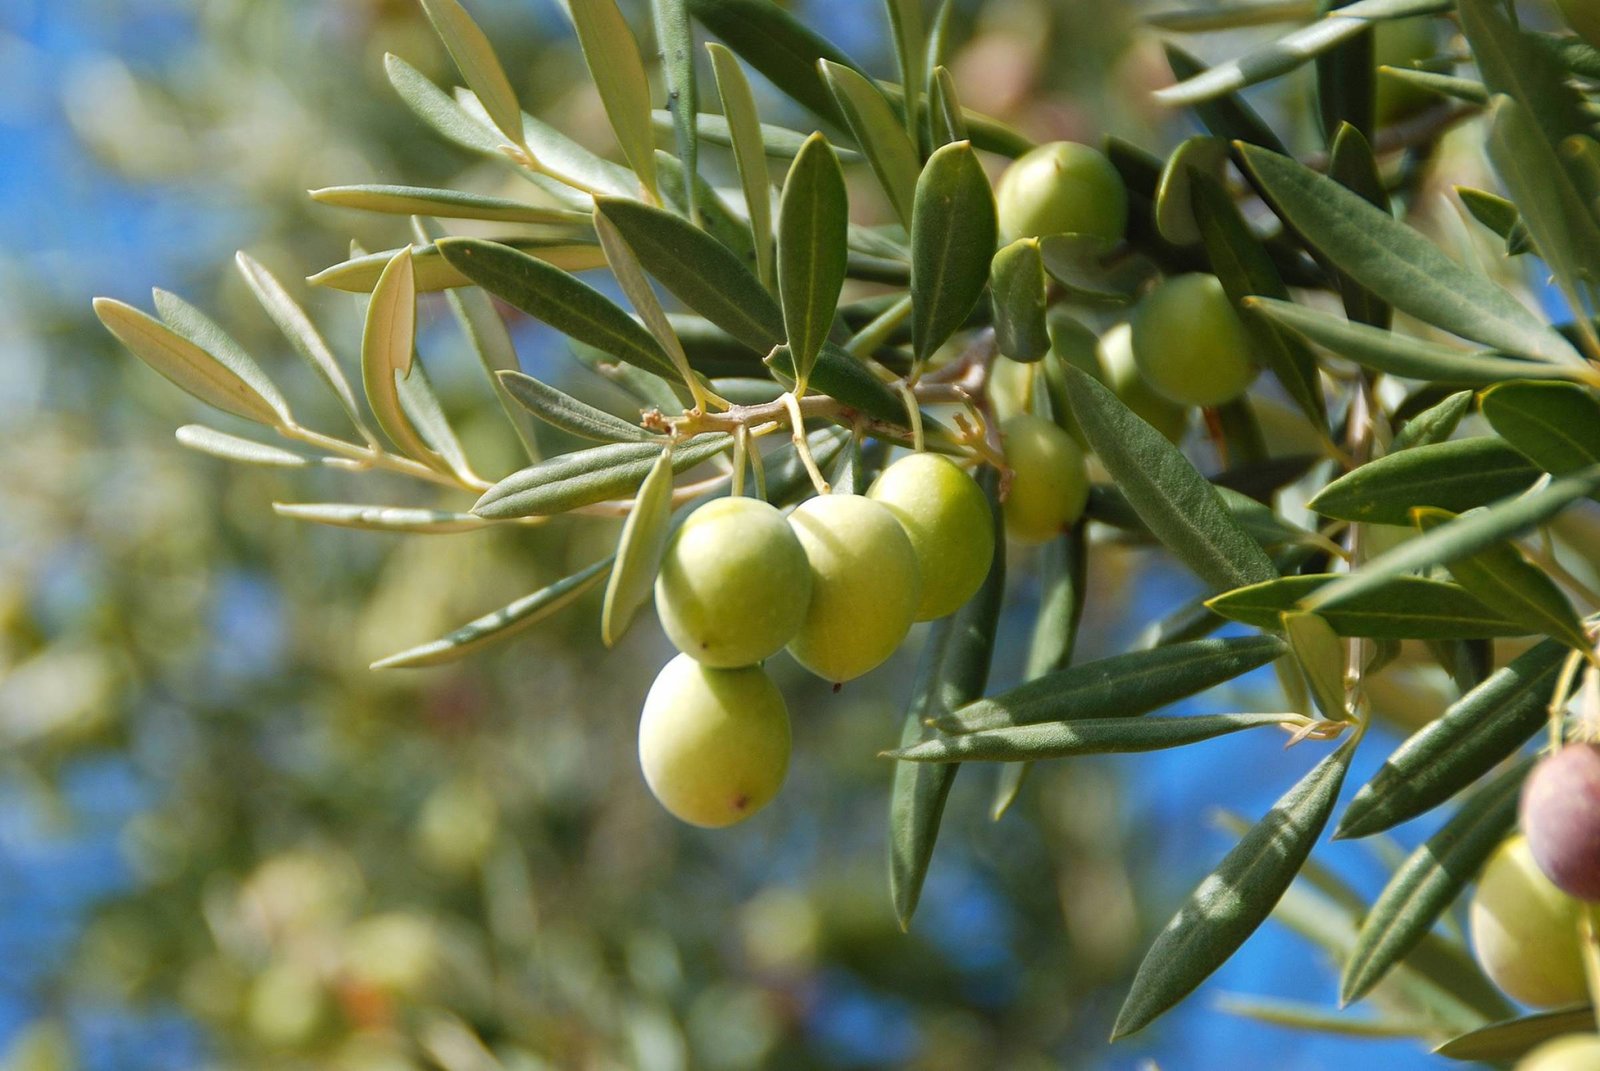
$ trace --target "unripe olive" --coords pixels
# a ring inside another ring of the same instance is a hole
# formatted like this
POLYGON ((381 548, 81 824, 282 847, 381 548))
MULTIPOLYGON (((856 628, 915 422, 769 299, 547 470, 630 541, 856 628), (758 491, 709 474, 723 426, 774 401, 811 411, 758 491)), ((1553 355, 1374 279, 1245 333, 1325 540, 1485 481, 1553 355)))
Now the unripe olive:
POLYGON ((789 519, 804 549, 813 574, 812 597, 805 621, 787 648, 801 665, 822 678, 839 683, 860 676, 887 660, 908 633, 920 600, 920 576, 916 551, 906 530, 887 506, 860 495, 824 495, 803 502, 789 519))
POLYGON ((1022 363, 997 355, 991 363, 986 386, 987 395, 991 408, 998 418, 1002 420, 1029 408, 1028 403, 1034 388, 1034 376, 1038 363, 1022 363))
POLYGON ((1525 1004, 1547 1007, 1585 1000, 1587 992, 1577 930, 1580 905, 1549 882, 1536 866, 1524 836, 1510 837, 1488 858, 1469 906, 1469 925, 1476 959, 1490 979, 1509 996, 1525 1004))
POLYGON ((1600 48, 1600 6, 1592 0, 1556 0, 1557 6, 1569 26, 1590 45, 1600 48))
POLYGON ((659 802, 678 819, 701 827, 725 827, 759 812, 777 793, 787 773, 791 742, 787 708, 779 690, 760 667, 720 669, 705 666, 685 654, 677 655, 662 669, 645 698, 639 729, 639 758, 646 783, 659 802))
POLYGON ((906 456, 887 468, 872 485, 867 497, 886 505, 905 529, 915 551, 921 580, 919 601, 913 618, 920 621, 942 617, 964 604, 980 587, 992 563, 995 541, 989 503, 973 477, 948 457, 925 452, 906 456))
POLYGON ((1540 762, 1524 785, 1520 807, 1520 823, 1531 853, 1540 870, 1558 889, 1580 900, 1600 901, 1600 748, 1587 744, 1572 744, 1540 762))
MULTIPOLYGON (((1426 16, 1381 20, 1374 25, 1373 68, 1385 66, 1401 69, 1410 68, 1414 62, 1432 58, 1437 50, 1434 19, 1426 16)), ((1374 114, 1379 125, 1388 125, 1404 120, 1439 100, 1439 96, 1413 82, 1379 72, 1375 81, 1374 114)), ((1579 0, 1580 4, 1592 8, 1589 0, 1579 0)))
POLYGON ((1053 423, 1031 414, 1019 414, 1002 424, 1001 433, 1007 461, 1014 472, 1004 507, 1004 516, 1008 535, 1019 543, 1034 544, 1046 542, 1079 519, 1087 502, 1089 486, 1084 454, 1072 437, 1053 423))
POLYGON ((1184 437, 1189 417, 1189 409, 1172 401, 1158 393, 1146 382, 1140 373, 1134 356, 1131 324, 1124 323, 1112 327, 1101 337, 1098 352, 1106 383, 1123 403, 1137 415, 1155 428, 1170 441, 1177 443, 1184 437))
POLYGON ((1553 1039, 1540 1045, 1525 1055, 1515 1066, 1515 1071, 1594 1071, 1600 1067, 1600 1034, 1572 1034, 1553 1039))
POLYGON ((1246 332, 1219 280, 1214 275, 1195 273, 1171 277, 1143 298, 1133 314, 1131 343, 1135 361, 1146 382, 1158 393, 1181 405, 1217 406, 1241 396, 1258 372, 1249 355, 1246 332))
POLYGON ((1037 146, 1013 162, 1001 177, 995 192, 1001 245, 1018 239, 1065 233, 1083 234, 1114 244, 1123 237, 1128 215, 1127 193, 1118 171, 1099 150, 1075 142, 1056 142, 1037 146))
POLYGON ((724 668, 753 665, 781 650, 800 628, 811 596, 811 571, 804 551, 782 514, 773 506, 754 498, 728 497, 713 500, 695 510, 675 532, 664 554, 655 585, 656 609, 664 630, 678 649, 707 665, 724 668))

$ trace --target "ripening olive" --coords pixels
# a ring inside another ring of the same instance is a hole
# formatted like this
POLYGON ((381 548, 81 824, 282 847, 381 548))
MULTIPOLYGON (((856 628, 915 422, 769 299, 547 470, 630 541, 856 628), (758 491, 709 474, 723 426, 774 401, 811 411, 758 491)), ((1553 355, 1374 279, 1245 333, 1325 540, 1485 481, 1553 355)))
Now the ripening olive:
POLYGON ((1153 390, 1140 373, 1134 356, 1131 324, 1124 323, 1112 327, 1101 337, 1098 352, 1106 383, 1123 403, 1142 419, 1154 427, 1171 442, 1178 443, 1183 437, 1188 425, 1189 409, 1170 400, 1153 390))
POLYGON ((913 619, 921 621, 945 616, 965 603, 980 587, 992 563, 995 539, 989 503, 974 478, 947 456, 919 452, 898 460, 881 474, 868 491, 868 497, 887 506, 905 529, 916 554, 921 579, 920 598, 913 619))
POLYGON ((1535 864, 1525 838, 1519 835, 1506 840, 1487 861, 1469 905, 1469 923, 1473 947, 1478 963, 1499 988, 1514 999, 1533 1006, 1548 1007, 1585 1000, 1587 992, 1577 930, 1580 905, 1549 882, 1535 864))
POLYGON ((1524 785, 1520 807, 1520 823, 1532 856, 1541 871, 1558 889, 1580 900, 1600 901, 1600 749, 1590 744, 1572 744, 1540 762, 1524 785))
POLYGON ((1219 281, 1214 275, 1194 273, 1171 277, 1142 299, 1132 318, 1132 351, 1139 371, 1154 390, 1179 405, 1216 406, 1241 396, 1258 372, 1250 359, 1245 329, 1219 281))
POLYGON ((1600 48, 1600 5, 1595 4, 1593 0, 1556 0, 1557 6, 1569 26, 1590 45, 1600 48))
POLYGON ((1003 508, 1008 535, 1019 543, 1034 544, 1046 542, 1080 518, 1088 499, 1089 484, 1084 454, 1072 437, 1052 422, 1030 414, 1019 414, 1002 424, 1001 433, 1007 461, 1014 473, 1003 508))
POLYGON ((779 690, 760 667, 718 669, 702 665, 685 653, 666 663, 647 693, 639 726, 639 758, 645 780, 658 801, 677 818, 701 827, 725 827, 759 812, 777 793, 787 773, 791 741, 787 707, 779 690))
POLYGON ((803 626, 787 647, 801 665, 822 678, 839 683, 860 676, 887 660, 908 633, 920 600, 921 581, 916 551, 906 530, 887 506, 860 495, 824 495, 803 502, 789 518, 813 570, 812 597, 803 626))
MULTIPOLYGON (((1410 69, 1415 62, 1432 58, 1438 51, 1434 20, 1426 15, 1411 18, 1383 20, 1375 23, 1372 66, 1410 69)), ((1437 95, 1415 83, 1380 71, 1375 78, 1374 116, 1380 126, 1402 121, 1442 99, 1437 95)))
POLYGON ((999 179, 996 196, 1001 245, 1018 239, 1065 233, 1083 234, 1112 244, 1122 239, 1128 216, 1127 194, 1120 175, 1107 158, 1095 148, 1074 142, 1053 142, 1036 147, 1014 161, 999 179))
POLYGON ((665 632, 679 650, 709 666, 725 668, 753 665, 780 651, 802 624, 811 593, 811 572, 804 550, 783 515, 775 507, 754 498, 726 497, 710 501, 694 511, 674 534, 665 552, 655 584, 656 609, 665 632))
POLYGON ((1540 1045, 1526 1054, 1515 1066, 1515 1071, 1594 1071, 1600 1067, 1600 1034, 1572 1034, 1555 1038, 1540 1045))

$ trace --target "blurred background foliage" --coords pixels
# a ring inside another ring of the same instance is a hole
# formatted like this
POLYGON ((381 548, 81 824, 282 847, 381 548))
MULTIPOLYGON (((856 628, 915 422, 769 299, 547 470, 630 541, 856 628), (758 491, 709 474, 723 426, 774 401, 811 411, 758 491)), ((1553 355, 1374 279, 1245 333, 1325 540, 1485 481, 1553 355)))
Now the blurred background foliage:
MULTIPOLYGON (((646 794, 633 754, 637 707, 669 648, 650 620, 609 653, 598 642, 596 597, 509 644, 445 669, 373 673, 369 661, 440 634, 604 552, 616 533, 604 520, 434 538, 308 528, 272 514, 273 500, 411 501, 380 477, 233 467, 180 449, 171 437, 195 406, 117 348, 89 315, 92 293, 143 302, 151 284, 173 289, 212 313, 265 361, 312 424, 339 418, 226 264, 241 247, 291 281, 345 256, 351 240, 378 250, 403 241, 406 223, 315 205, 305 189, 370 180, 491 190, 501 181, 418 126, 382 76, 386 50, 450 84, 447 60, 412 0, 6 0, 0 17, 0 337, 0 1066, 12 1071, 317 1068, 347 1071, 802 1067, 1133 1067, 1153 1056, 1171 1069, 1420 1065, 1412 1045, 1305 1036, 1222 1016, 1213 999, 1226 990, 1330 999, 1335 982, 1291 936, 1270 928, 1181 1011, 1127 1047, 1105 1048, 1111 1013, 1151 930, 1227 842, 1206 816, 1213 803, 1258 813, 1304 766, 1271 740, 1241 737, 1167 755, 1039 768, 1009 815, 991 822, 992 774, 978 769, 958 783, 921 912, 908 936, 897 932, 884 883, 884 823, 890 767, 874 755, 894 741, 918 645, 838 695, 781 665, 795 720, 797 762, 778 804, 736 831, 709 834, 673 823, 646 794)), ((1157 39, 1137 26, 1138 5, 1081 0, 958 2, 953 67, 966 102, 1043 138, 1121 136, 1162 149, 1188 131, 1147 99, 1169 77, 1157 39)), ((554 0, 479 0, 474 5, 528 107, 580 138, 604 138, 606 125, 554 0)), ((1145 621, 1194 589, 1144 549, 1099 555, 1083 658, 1127 645, 1145 621)), ((487 471, 513 466, 515 447, 452 324, 432 315, 420 346, 441 395, 487 471)), ((869 67, 891 69, 880 4, 818 0, 794 6, 869 67)), ((525 366, 594 402, 624 406, 538 327, 513 325, 525 366)), ((995 681, 1019 674, 1037 588, 1019 555, 995 681)), ((353 358, 361 310, 352 296, 295 286, 346 361, 353 358)), ((1293 80, 1260 102, 1309 145, 1312 104, 1293 80)), ((1384 872, 1362 848, 1329 852, 1369 892, 1384 872)), ((1402 693, 1389 712, 1418 720, 1439 699, 1424 686, 1402 693)), ((763 114, 803 124, 767 93, 763 114)), ((708 152, 707 172, 726 182, 729 162, 708 152)), ((1224 691, 1204 706, 1252 709, 1224 691)))

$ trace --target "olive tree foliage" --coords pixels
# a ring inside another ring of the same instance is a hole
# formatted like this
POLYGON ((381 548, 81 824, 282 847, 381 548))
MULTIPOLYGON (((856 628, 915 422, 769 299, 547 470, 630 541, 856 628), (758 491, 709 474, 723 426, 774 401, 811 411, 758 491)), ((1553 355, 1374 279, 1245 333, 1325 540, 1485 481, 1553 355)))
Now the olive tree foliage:
POLYGON ((1499 0, 1363 0, 1347 5, 1227 3, 1157 17, 1176 82, 1156 95, 1204 129, 1163 157, 1115 138, 1100 147, 1126 193, 1126 228, 1114 242, 1090 233, 1025 234, 1000 249, 991 174, 1034 147, 1018 131, 963 106, 947 62, 949 9, 888 2, 899 72, 883 80, 769 0, 657 0, 651 28, 630 26, 613 0, 571 0, 569 13, 618 151, 605 157, 524 111, 489 39, 457 0, 422 0, 461 83, 442 87, 398 55, 384 61, 389 83, 430 132, 524 180, 515 197, 400 184, 316 189, 321 202, 414 219, 409 244, 353 255, 310 276, 311 283, 365 296, 358 369, 348 370, 282 281, 243 253, 236 266, 267 313, 347 414, 343 432, 317 431, 225 328, 179 297, 158 292, 153 313, 102 298, 98 316, 134 355, 235 421, 180 428, 183 445, 245 465, 395 474, 439 491, 429 504, 303 500, 274 506, 290 519, 381 532, 538 534, 591 517, 629 518, 616 551, 375 664, 384 671, 449 663, 520 636, 603 590, 606 641, 618 640, 647 596, 668 526, 707 496, 750 491, 782 507, 818 494, 865 491, 890 446, 941 452, 987 470, 1000 498, 1016 478, 1000 427, 1007 406, 1056 422, 1098 459, 1083 516, 1021 564, 1043 571, 1028 682, 1005 692, 986 687, 1004 584, 1003 555, 974 599, 934 626, 894 759, 888 818, 891 896, 902 925, 911 926, 952 780, 963 764, 1002 763, 1002 810, 1031 762, 1187 746, 1230 732, 1281 725, 1292 733, 1281 763, 1299 779, 1173 911, 1133 978, 1113 1036, 1133 1035, 1189 995, 1273 914, 1334 954, 1350 1012, 1277 1003, 1237 1004, 1235 1011, 1289 1024, 1426 1039, 1466 1058, 1513 1055, 1568 1023, 1494 1023, 1514 1013, 1439 922, 1510 827, 1522 765, 1503 766, 1564 709, 1579 660, 1593 652, 1595 545, 1573 538, 1600 487, 1600 347, 1590 309, 1600 258, 1600 158, 1587 91, 1600 76, 1600 54, 1570 34, 1539 29, 1499 0), (1182 342, 1139 352, 1143 302, 1195 273, 1212 275, 1259 375, 1247 393, 1209 405, 1177 445, 1117 388, 1103 334, 1131 315, 1139 365, 1185 359, 1182 342), (1203 599, 1162 607, 1140 646, 1093 662, 1073 659, 1085 583, 1110 542, 1155 543, 1207 588, 1203 599), (419 296, 445 294, 420 306, 463 330, 527 459, 512 472, 485 470, 456 431, 416 355, 419 296), (1368 731, 1387 670, 1435 663, 1456 695, 1342 804, 1345 776, 1368 731), (1455 814, 1367 906, 1313 861, 1323 833, 1366 838, 1442 807, 1455 814), (611 379, 637 403, 621 417, 522 372, 504 320, 509 308, 566 335, 576 359, 611 379), (1273 130, 1239 93, 1305 69, 1314 80, 1322 146, 1309 150, 1273 130), (1284 683, 1283 712, 1171 717, 1158 709, 1271 663, 1284 683), (1456 186, 1443 206, 1422 195, 1442 141, 1463 136, 1483 146, 1497 187, 1456 186), (1206 67, 1176 42, 1178 36, 1266 24, 1272 31, 1250 52, 1206 67), (763 121, 747 75, 757 71, 815 120, 816 132, 763 121), (1375 71, 1376 45, 1401 25, 1428 28, 1416 64, 1375 71), (717 189, 700 178, 702 158, 728 151, 740 184, 717 189), (594 445, 542 456, 535 421, 594 445), (610 274, 604 290, 576 277, 594 269, 610 274), (1003 398, 1003 374, 1021 379, 1020 397, 1003 398), (709 37, 711 81, 694 52, 709 37))

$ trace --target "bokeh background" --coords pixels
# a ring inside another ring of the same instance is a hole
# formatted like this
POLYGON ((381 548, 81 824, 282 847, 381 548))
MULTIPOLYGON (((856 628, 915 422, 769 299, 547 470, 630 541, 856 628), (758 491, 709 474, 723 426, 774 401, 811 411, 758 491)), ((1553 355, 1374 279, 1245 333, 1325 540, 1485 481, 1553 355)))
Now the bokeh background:
MULTIPOLYGON (((897 931, 886 890, 885 822, 890 766, 874 754, 894 742, 922 633, 890 665, 836 694, 778 665, 795 716, 796 764, 780 800, 749 824, 717 834, 677 826, 648 798, 632 754, 638 704, 669 649, 648 613, 617 650, 601 649, 594 599, 496 649, 443 669, 371 672, 372 659, 439 635, 598 554, 616 534, 606 521, 573 522, 535 533, 399 536, 308 527, 272 514, 272 501, 426 501, 382 477, 237 467, 181 449, 171 430, 205 414, 111 343, 88 309, 98 293, 147 306, 152 285, 175 290, 227 324, 319 426, 337 426, 337 411, 271 328, 230 266, 241 247, 291 281, 344 257, 352 239, 377 250, 407 239, 407 222, 314 205, 307 188, 372 181, 493 189, 497 179, 419 126, 386 85, 381 56, 392 50, 446 84, 455 77, 413 0, 3 0, 0 4, 0 733, 0 1066, 10 1071, 326 1068, 334 1071, 747 1068, 1136 1068, 1153 1059, 1166 1071, 1433 1067, 1418 1043, 1309 1035, 1226 1014, 1230 994, 1334 1004, 1336 979, 1317 950, 1274 921, 1179 1011, 1114 1049, 1104 1042, 1127 981, 1152 933, 1231 843, 1214 810, 1258 816, 1317 756, 1264 733, 1131 760, 1083 760, 1037 768, 1008 815, 990 819, 995 770, 971 766, 958 779, 923 902, 909 935, 897 931)), ((965 100, 1043 137, 1095 138, 1108 131, 1163 149, 1189 130, 1147 101, 1167 69, 1133 2, 1001 0, 957 3, 955 69, 965 100)), ((480 0, 470 5, 493 37, 525 105, 600 149, 613 150, 555 0, 480 0)), ((1098 553, 1081 657, 1114 652, 1194 585, 1151 549, 1098 553)), ((426 306, 421 352, 470 449, 489 472, 514 467, 513 444, 449 318, 426 306)), ((892 72, 882 6, 860 0, 793 4, 874 71, 892 72)), ((523 365, 601 404, 624 405, 545 332, 514 325, 523 365)), ((1026 555, 1016 553, 994 684, 1017 679, 1038 594, 1026 555)), ((294 285, 345 361, 353 362, 362 310, 353 296, 294 285)), ((1368 897, 1384 879, 1383 849, 1336 844, 1319 856, 1368 897)), ((1191 709, 1272 709, 1270 673, 1203 697, 1191 709)), ((1307 128, 1306 87, 1290 81, 1261 100, 1285 124, 1307 128)), ((1384 748, 1369 745, 1350 782, 1360 784, 1384 748)), ((765 117, 804 123, 765 92, 765 117)))

